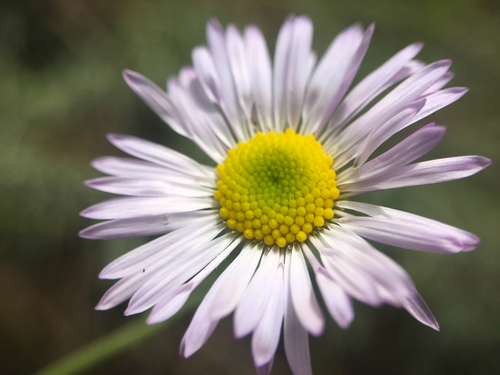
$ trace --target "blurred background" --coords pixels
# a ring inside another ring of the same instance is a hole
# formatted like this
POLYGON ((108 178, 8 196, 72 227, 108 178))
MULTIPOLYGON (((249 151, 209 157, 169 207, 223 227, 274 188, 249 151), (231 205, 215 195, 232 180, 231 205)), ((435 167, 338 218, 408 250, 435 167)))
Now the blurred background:
MULTIPOLYGON (((191 48, 205 43, 205 22, 215 16, 224 24, 235 23, 240 29, 252 22, 262 28, 273 51, 278 29, 288 14, 307 14, 313 19, 315 30, 314 49, 321 55, 338 32, 358 21, 366 27, 375 20, 376 31, 356 81, 401 49, 416 40, 426 43, 418 58, 426 63, 447 58, 454 59, 452 85, 471 88, 464 98, 427 119, 449 127, 447 136, 427 158, 480 154, 496 161, 491 167, 474 177, 454 182, 375 193, 364 197, 366 201, 409 211, 460 227, 481 236, 483 242, 475 252, 452 255, 429 254, 378 246, 406 268, 442 326, 439 334, 415 321, 405 311, 389 307, 373 309, 356 302, 356 317, 350 329, 342 330, 329 318, 323 337, 310 339, 314 374, 491 374, 499 372, 500 326, 499 152, 500 148, 500 2, 496 0, 399 1, 395 0, 224 1, 110 0, 3 0, 0 4, 0 364, 3 374, 32 374, 85 346, 119 332, 126 332, 131 323, 136 325, 135 338, 148 328, 140 322, 146 316, 123 318, 124 305, 101 313, 93 309, 112 281, 97 280, 98 272, 113 259, 147 240, 143 239, 91 241, 78 238, 78 231, 93 223, 78 216, 80 210, 109 197, 84 186, 81 181, 101 176, 88 165, 92 159, 104 155, 121 155, 104 138, 110 132, 133 134, 179 150, 206 164, 211 162, 191 143, 176 135, 140 101, 121 79, 122 68, 137 70, 164 88, 166 77, 176 74, 182 66, 191 64, 191 48)), ((254 374, 249 339, 233 340, 231 319, 224 319, 203 349, 187 360, 179 358, 178 348, 193 311, 189 310, 142 341, 128 337, 133 345, 81 366, 82 374, 254 374)), ((281 343, 272 374, 290 374, 281 343)))

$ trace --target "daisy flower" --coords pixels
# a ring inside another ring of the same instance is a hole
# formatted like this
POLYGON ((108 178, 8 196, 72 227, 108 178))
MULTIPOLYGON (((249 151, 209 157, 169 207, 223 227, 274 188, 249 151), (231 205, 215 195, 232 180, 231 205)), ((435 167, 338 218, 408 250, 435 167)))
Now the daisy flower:
POLYGON ((418 129, 384 153, 372 154, 394 134, 460 98, 467 88, 442 88, 452 79, 449 59, 426 65, 414 59, 423 46, 419 42, 404 48, 348 91, 366 52, 375 27, 355 25, 337 35, 319 62, 311 48, 313 27, 309 17, 289 17, 280 29, 272 62, 262 33, 256 26, 247 26, 242 33, 232 24, 224 30, 215 19, 207 23, 208 46, 196 47, 192 54, 193 66, 182 68, 178 76, 169 79, 166 92, 138 73, 124 70, 125 81, 173 130, 195 142, 218 166, 205 166, 174 150, 131 136, 112 134, 107 137, 112 144, 135 158, 103 157, 92 162, 96 169, 110 175, 85 182, 92 188, 126 196, 99 203, 83 211, 82 216, 103 221, 80 232, 83 238, 104 239, 155 235, 159 237, 123 255, 104 268, 99 277, 105 279, 120 279, 106 292, 96 308, 105 311, 129 299, 126 316, 152 309, 147 322, 152 324, 167 320, 183 306, 193 290, 233 252, 237 255, 216 280, 197 309, 181 344, 181 354, 187 358, 203 346, 221 319, 233 313, 235 338, 252 334, 251 349, 258 374, 269 374, 283 329, 285 353, 293 374, 312 374, 307 335, 322 335, 325 318, 317 298, 322 298, 327 310, 340 327, 347 328, 354 317, 352 298, 376 307, 385 303, 405 309, 419 321, 438 331, 438 323, 404 270, 365 239, 408 249, 441 253, 454 253, 473 250, 481 240, 471 233, 409 213, 352 200, 356 195, 380 190, 442 182, 467 177, 487 167, 492 161, 481 156, 465 156, 414 162, 438 144, 447 128, 431 123, 418 129), (316 295, 312 283, 316 283, 320 296, 316 295))

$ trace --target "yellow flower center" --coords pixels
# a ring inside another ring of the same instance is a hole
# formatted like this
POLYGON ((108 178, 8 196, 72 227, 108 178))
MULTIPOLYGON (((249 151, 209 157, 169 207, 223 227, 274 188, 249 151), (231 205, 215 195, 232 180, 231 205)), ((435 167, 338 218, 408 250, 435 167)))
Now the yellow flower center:
POLYGON ((324 152, 312 135, 302 136, 289 129, 284 133, 276 134, 272 131, 266 135, 259 133, 246 143, 240 142, 235 149, 230 149, 224 163, 216 166, 220 177, 214 197, 221 203, 220 215, 227 220, 228 227, 243 233, 246 238, 262 240, 269 246, 276 243, 280 248, 296 241, 303 242, 315 227, 322 227, 326 220, 332 219, 334 215, 333 207, 334 201, 339 195, 335 180, 336 174, 331 168, 333 159, 324 152))

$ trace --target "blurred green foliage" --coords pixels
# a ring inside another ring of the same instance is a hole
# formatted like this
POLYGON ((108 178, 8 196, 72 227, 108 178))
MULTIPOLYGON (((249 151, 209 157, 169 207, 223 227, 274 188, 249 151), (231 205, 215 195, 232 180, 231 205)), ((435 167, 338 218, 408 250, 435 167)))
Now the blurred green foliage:
MULTIPOLYGON (((498 161, 500 147, 500 108, 498 104, 500 84, 500 3, 496 0, 431 0, 415 1, 379 0, 244 1, 116 0, 7 0, 0 3, 0 291, 0 362, 4 374, 29 374, 134 320, 122 317, 123 305, 108 312, 94 312, 93 307, 111 282, 97 280, 98 271, 111 260, 138 245, 144 238, 103 242, 79 239, 76 232, 91 223, 77 216, 79 211, 107 197, 82 185, 81 181, 100 175, 89 167, 89 162, 100 155, 121 154, 104 139, 108 132, 133 134, 185 152, 201 162, 210 163, 200 150, 171 131, 126 86, 119 73, 125 67, 142 73, 163 87, 166 78, 190 63, 191 48, 205 42, 205 22, 215 15, 225 26, 230 21, 240 27, 253 22, 263 29, 272 49, 281 23, 289 13, 310 15, 315 25, 314 47, 320 55, 337 33, 354 22, 377 23, 375 35, 357 79, 364 76, 406 45, 418 40, 427 43, 419 58, 427 62, 448 58, 454 59, 454 86, 467 86, 472 90, 461 100, 428 119, 449 126, 449 132, 438 148, 429 154, 428 158, 478 153, 498 161)), ((491 374, 497 372, 500 341, 499 175, 496 163, 485 171, 469 179, 442 184, 375 193, 364 198, 368 201, 413 212, 475 232, 484 240, 476 252, 450 256, 420 253, 380 246, 406 268, 441 324, 440 334, 420 325, 403 311, 389 307, 374 309, 356 303, 356 318, 350 330, 340 330, 329 318, 324 336, 310 339, 314 374, 491 374)), ((92 369, 94 374, 254 374, 248 339, 234 341, 229 318, 222 322, 206 346, 187 361, 178 357, 178 346, 191 317, 188 313, 160 334, 92 369)), ((290 373, 280 347, 272 374, 290 373)))

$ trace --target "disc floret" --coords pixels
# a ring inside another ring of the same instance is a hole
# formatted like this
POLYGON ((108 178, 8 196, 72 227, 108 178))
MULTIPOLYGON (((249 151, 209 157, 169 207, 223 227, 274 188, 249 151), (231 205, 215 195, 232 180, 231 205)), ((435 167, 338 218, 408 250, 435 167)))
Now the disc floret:
POLYGON ((230 149, 224 163, 217 166, 219 179, 214 197, 221 203, 220 214, 227 222, 228 227, 242 232, 247 239, 263 240, 267 245, 277 244, 280 248, 295 241, 304 242, 313 229, 324 226, 326 220, 332 219, 334 215, 334 201, 339 195, 335 180, 336 174, 331 168, 333 159, 324 152, 312 135, 303 136, 295 133, 291 128, 284 133, 259 133, 246 143, 239 142, 236 148, 230 149))

